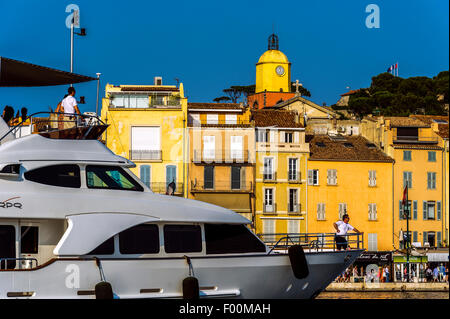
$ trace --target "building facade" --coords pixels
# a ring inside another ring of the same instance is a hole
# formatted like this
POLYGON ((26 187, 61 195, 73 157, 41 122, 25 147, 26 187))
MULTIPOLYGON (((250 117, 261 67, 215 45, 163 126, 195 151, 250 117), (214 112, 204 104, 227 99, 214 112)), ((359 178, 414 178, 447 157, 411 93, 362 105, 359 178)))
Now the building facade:
POLYGON ((109 126, 103 137, 106 146, 118 155, 125 157, 136 163, 136 167, 131 169, 142 181, 156 193, 164 194, 168 193, 180 196, 186 196, 187 152, 186 147, 187 100, 184 96, 183 87, 181 83, 178 87, 173 85, 162 85, 162 78, 155 78, 155 85, 113 85, 107 84, 105 90, 105 96, 102 100, 101 118, 109 126))

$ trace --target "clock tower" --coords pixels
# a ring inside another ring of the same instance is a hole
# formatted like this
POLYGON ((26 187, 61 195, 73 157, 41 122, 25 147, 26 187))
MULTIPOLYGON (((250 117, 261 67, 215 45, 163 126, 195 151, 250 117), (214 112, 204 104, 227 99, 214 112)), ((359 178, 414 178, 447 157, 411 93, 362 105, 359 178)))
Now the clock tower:
POLYGON ((255 93, 266 92, 290 92, 291 77, 290 70, 291 63, 288 60, 285 54, 279 51, 278 36, 273 33, 268 39, 268 50, 262 54, 256 66, 256 82, 255 93))

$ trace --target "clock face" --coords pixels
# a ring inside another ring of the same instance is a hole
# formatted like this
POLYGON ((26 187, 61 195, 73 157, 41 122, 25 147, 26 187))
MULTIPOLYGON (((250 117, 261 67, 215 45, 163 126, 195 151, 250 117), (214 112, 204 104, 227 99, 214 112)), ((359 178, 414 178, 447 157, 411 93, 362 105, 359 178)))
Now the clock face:
POLYGON ((276 71, 277 75, 282 76, 285 74, 285 70, 284 70, 283 66, 279 65, 281 66, 278 66, 276 67, 276 71))

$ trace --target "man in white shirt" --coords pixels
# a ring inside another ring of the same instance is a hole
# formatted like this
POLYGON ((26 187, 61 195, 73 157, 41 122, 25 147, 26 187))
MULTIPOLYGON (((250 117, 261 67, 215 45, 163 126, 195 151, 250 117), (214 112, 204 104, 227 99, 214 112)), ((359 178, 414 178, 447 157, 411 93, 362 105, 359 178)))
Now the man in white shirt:
MULTIPOLYGON (((68 95, 62 100, 61 105, 63 109, 63 112, 67 114, 80 114, 75 97, 75 90, 73 87, 69 87, 68 90, 68 95)), ((75 126, 75 122, 76 116, 74 115, 65 115, 64 118, 64 129, 71 128, 75 126)))
POLYGON ((357 233, 362 233, 356 229, 356 228, 349 224, 349 218, 348 214, 344 214, 342 218, 344 220, 333 223, 334 228, 336 229, 335 240, 337 248, 337 250, 346 249, 347 249, 348 245, 345 235, 347 234, 347 232, 352 230, 356 232, 357 233))

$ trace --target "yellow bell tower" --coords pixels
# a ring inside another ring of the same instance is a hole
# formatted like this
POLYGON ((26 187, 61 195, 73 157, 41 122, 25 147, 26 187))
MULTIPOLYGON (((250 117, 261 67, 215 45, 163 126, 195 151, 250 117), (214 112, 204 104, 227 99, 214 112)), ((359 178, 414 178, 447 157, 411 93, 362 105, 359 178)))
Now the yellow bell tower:
POLYGON ((279 51, 278 38, 274 33, 268 38, 268 50, 262 54, 256 66, 256 82, 255 93, 265 92, 263 91, 272 92, 290 92, 291 77, 290 70, 291 63, 288 60, 285 54, 279 51))

